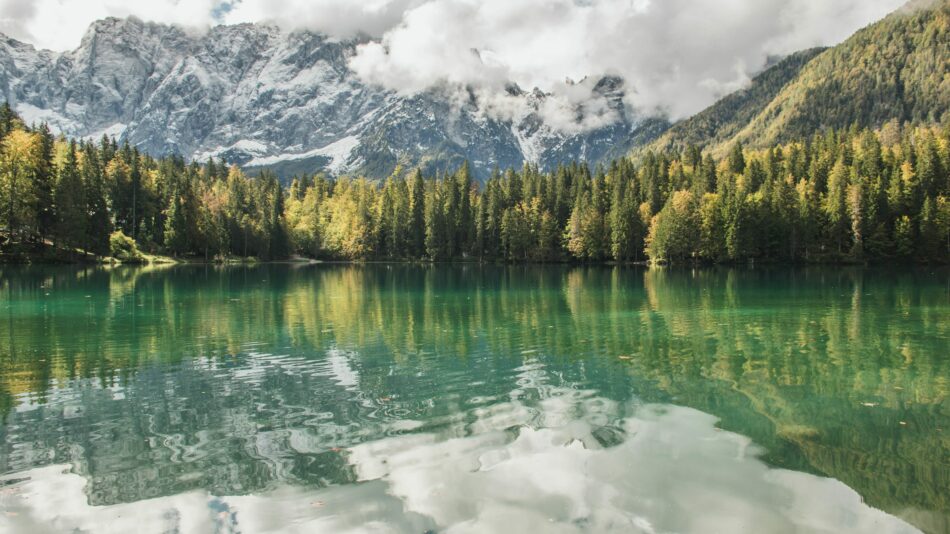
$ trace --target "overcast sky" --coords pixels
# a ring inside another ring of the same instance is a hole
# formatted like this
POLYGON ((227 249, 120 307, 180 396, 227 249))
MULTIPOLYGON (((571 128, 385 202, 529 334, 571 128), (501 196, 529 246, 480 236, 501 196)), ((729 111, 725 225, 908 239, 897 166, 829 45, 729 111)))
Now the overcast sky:
POLYGON ((288 29, 312 29, 342 37, 363 33, 378 39, 361 47, 350 65, 365 80, 409 93, 439 84, 472 86, 501 109, 506 105, 503 86, 512 80, 525 88, 537 87, 561 95, 563 105, 570 106, 586 100, 590 90, 571 83, 612 73, 623 76, 636 91, 627 96, 631 107, 663 111, 675 118, 694 113, 730 91, 740 87, 772 57, 810 47, 837 43, 858 29, 897 9, 903 0, 0 0, 0 32, 43 48, 66 51, 76 47, 91 21, 108 16, 136 16, 145 20, 207 28, 214 24, 267 21, 288 29))

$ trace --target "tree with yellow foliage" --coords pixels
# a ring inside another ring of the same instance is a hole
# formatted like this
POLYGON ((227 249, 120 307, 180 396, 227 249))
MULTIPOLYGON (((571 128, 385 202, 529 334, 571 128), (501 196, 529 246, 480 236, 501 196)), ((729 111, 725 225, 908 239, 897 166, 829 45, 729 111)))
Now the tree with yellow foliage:
POLYGON ((11 241, 22 237, 23 229, 31 224, 35 215, 33 208, 34 184, 34 176, 39 166, 38 156, 40 145, 40 139, 38 135, 16 128, 8 134, 0 144, 0 198, 5 211, 6 227, 11 241))

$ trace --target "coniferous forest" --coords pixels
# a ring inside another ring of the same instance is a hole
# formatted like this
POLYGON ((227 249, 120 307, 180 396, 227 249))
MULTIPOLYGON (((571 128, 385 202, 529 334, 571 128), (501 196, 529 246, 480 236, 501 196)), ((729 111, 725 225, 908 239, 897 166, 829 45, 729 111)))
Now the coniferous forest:
POLYGON ((268 171, 252 177, 225 162, 189 163, 178 157, 156 159, 106 137, 97 142, 56 138, 45 125, 27 126, 5 104, 0 111, 0 196, 4 260, 38 259, 77 260, 109 257, 140 262, 146 253, 209 261, 231 258, 284 259, 295 255, 317 259, 545 262, 659 261, 674 262, 947 262, 950 258, 950 127, 905 126, 893 121, 874 131, 864 129, 830 130, 796 142, 754 151, 735 144, 727 156, 718 160, 694 146, 675 152, 638 155, 592 169, 576 162, 545 173, 532 166, 495 172, 484 184, 478 183, 466 164, 452 174, 425 176, 418 170, 400 169, 382 183, 351 177, 333 179, 320 175, 295 177, 287 187, 268 171), (43 249, 45 257, 29 253, 43 249))

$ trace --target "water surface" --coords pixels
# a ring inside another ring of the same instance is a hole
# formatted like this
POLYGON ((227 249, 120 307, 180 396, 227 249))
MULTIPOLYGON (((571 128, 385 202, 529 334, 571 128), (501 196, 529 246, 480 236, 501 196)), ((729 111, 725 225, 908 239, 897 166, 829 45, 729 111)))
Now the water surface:
POLYGON ((270 265, 254 267, 78 268, 0 267, 0 532, 517 532, 950 532, 950 273, 946 269, 894 270, 830 269, 650 270, 629 268, 270 265))

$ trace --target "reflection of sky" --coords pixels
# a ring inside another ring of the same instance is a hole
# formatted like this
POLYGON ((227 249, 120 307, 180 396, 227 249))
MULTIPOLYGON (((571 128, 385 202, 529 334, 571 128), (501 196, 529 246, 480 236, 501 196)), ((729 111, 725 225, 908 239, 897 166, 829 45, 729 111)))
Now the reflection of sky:
POLYGON ((531 407, 516 400, 473 409, 468 420, 434 432, 417 432, 364 443, 342 451, 360 478, 356 484, 313 490, 285 486, 250 496, 216 497, 200 492, 107 506, 88 506, 83 477, 65 472, 67 466, 51 466, 16 475, 27 480, 5 486, 0 493, 0 532, 60 532, 73 530, 99 532, 425 532, 480 533, 509 532, 788 532, 893 533, 917 531, 899 519, 865 505, 855 492, 836 480, 767 467, 758 457, 759 449, 745 437, 716 429, 714 417, 688 408, 654 405, 624 407, 585 391, 560 390, 531 407))
POLYGON ((0 338, 24 357, 4 360, 11 412, 0 430, 0 472, 33 480, 12 487, 0 483, 0 533, 49 530, 223 532, 236 525, 241 532, 452 531, 510 531, 536 521, 547 531, 767 532, 855 531, 886 532, 896 521, 862 506, 854 493, 836 482, 764 467, 751 440, 714 430, 705 415, 672 409, 663 415, 629 400, 639 395, 651 402, 676 402, 719 415, 724 424, 768 448, 770 465, 827 474, 849 484, 869 500, 932 534, 950 532, 943 491, 946 473, 941 436, 942 362, 939 349, 947 333, 932 286, 854 283, 854 296, 874 288, 880 305, 857 307, 846 282, 804 284, 794 293, 761 293, 754 278, 732 296, 724 277, 705 274, 696 285, 665 271, 622 277, 615 271, 545 271, 542 283, 527 271, 500 291, 491 272, 475 279, 491 290, 455 292, 454 271, 436 270, 380 282, 375 269, 346 267, 294 278, 287 291, 266 292, 229 270, 193 289, 191 271, 138 284, 135 295, 113 291, 90 312, 87 284, 72 286, 74 295, 2 322, 0 338), (232 294, 242 296, 242 305, 222 306, 232 294), (30 352, 54 356, 35 361, 30 352))

